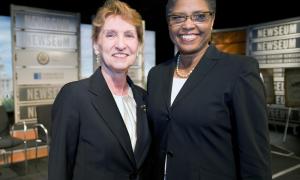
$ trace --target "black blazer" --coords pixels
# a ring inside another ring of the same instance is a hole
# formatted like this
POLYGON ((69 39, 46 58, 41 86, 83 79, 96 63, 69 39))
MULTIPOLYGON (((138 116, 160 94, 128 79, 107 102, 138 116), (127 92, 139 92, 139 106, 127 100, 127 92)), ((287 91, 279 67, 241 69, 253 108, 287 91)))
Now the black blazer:
POLYGON ((167 180, 246 180, 271 180, 269 140, 267 126, 267 117, 264 87, 259 75, 258 62, 250 57, 224 54, 218 51, 212 44, 182 88, 172 104, 170 102, 173 75, 176 64, 176 57, 153 68, 148 75, 148 115, 153 134, 153 164, 152 180, 163 179, 164 163, 166 153, 168 157, 167 170, 167 180))
POLYGON ((146 94, 142 88, 135 86, 128 77, 128 82, 132 90, 137 106, 137 141, 135 151, 133 152, 128 132, 113 97, 99 68, 91 77, 87 79, 69 83, 63 86, 54 103, 52 113, 53 128, 50 148, 49 163, 49 180, 67 180, 71 179, 76 180, 120 180, 139 179, 143 167, 143 163, 148 151, 151 137, 150 137, 147 119, 144 107, 144 98, 146 94))

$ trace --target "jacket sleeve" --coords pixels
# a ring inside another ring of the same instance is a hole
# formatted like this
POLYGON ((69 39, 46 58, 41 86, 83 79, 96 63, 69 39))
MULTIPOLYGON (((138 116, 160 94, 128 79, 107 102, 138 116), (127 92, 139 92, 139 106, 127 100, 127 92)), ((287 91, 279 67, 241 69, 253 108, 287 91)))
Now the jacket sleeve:
POLYGON ((79 112, 77 108, 75 100, 76 98, 76 93, 73 93, 71 87, 66 84, 61 90, 57 96, 53 106, 52 113, 52 134, 50 146, 49 160, 48 169, 48 180, 67 180, 72 179, 78 141, 79 131, 79 112))
POLYGON ((264 86, 259 74, 257 61, 252 59, 242 64, 240 75, 233 88, 233 104, 234 120, 236 135, 236 139, 238 147, 237 150, 237 156, 239 164, 241 180, 271 180, 270 150, 269 145, 268 121, 267 116, 265 91, 264 86))

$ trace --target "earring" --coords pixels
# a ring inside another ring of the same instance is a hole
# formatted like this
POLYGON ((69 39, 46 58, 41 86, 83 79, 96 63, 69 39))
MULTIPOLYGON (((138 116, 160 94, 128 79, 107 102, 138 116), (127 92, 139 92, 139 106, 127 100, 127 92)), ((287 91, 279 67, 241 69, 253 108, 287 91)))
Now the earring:
POLYGON ((136 58, 138 58, 141 53, 141 47, 139 47, 137 53, 136 54, 136 58))
POLYGON ((100 58, 99 54, 96 54, 96 63, 99 64, 100 62, 100 58))

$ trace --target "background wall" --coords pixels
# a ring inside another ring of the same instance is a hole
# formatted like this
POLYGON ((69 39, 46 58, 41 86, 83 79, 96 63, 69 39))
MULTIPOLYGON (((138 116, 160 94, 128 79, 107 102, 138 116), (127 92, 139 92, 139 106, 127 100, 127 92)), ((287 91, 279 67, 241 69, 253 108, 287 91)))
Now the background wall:
MULTIPOLYGON (((287 0, 278 2, 269 0, 249 0, 245 1, 225 0, 217 0, 217 11, 214 29, 234 28, 254 24, 293 17, 300 16, 300 12, 297 3, 299 1, 291 0, 287 0)), ((173 56, 174 52, 173 46, 169 39, 166 21, 165 18, 165 8, 166 0, 122 0, 138 10, 146 21, 146 30, 152 30, 156 32, 156 62, 159 63, 164 61, 173 56)), ((53 0, 49 1, 29 0, 0 0, 0 15, 4 15, 8 16, 10 12, 10 4, 22 5, 66 11, 75 12, 79 12, 81 15, 81 19, 82 23, 90 24, 91 16, 97 11, 98 7, 103 4, 104 0, 96 0, 98 1, 90 0, 53 0)))

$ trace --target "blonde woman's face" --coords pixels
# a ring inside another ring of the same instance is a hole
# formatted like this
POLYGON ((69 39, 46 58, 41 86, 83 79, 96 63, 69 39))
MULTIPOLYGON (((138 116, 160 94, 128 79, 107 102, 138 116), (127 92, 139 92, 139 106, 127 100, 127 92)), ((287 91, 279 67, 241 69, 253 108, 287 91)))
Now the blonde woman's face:
POLYGON ((138 51, 139 44, 137 32, 135 26, 124 20, 121 16, 117 15, 111 15, 106 18, 103 26, 95 43, 94 44, 94 48, 95 52, 99 54, 102 60, 102 66, 106 66, 103 68, 107 68, 113 72, 127 72, 129 67, 134 64, 138 51))

